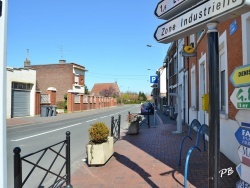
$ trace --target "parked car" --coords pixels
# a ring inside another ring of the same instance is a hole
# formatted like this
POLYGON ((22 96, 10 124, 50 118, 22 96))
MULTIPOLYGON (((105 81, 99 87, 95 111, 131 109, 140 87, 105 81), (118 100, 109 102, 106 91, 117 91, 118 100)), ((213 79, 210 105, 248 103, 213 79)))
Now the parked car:
POLYGON ((148 114, 148 112, 149 110, 149 114, 154 114, 154 108, 153 104, 149 102, 144 102, 146 103, 141 104, 141 114, 148 114))

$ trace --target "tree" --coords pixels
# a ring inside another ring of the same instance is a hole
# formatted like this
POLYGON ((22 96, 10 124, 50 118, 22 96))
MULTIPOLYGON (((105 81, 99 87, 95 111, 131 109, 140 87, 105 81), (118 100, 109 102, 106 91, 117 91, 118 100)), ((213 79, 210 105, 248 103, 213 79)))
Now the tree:
POLYGON ((119 96, 119 92, 117 92, 113 86, 110 86, 108 89, 106 88, 100 91, 99 94, 102 96, 107 97, 111 97, 115 98, 119 96))
POLYGON ((89 95, 89 91, 87 86, 84 86, 85 89, 84 94, 89 95))

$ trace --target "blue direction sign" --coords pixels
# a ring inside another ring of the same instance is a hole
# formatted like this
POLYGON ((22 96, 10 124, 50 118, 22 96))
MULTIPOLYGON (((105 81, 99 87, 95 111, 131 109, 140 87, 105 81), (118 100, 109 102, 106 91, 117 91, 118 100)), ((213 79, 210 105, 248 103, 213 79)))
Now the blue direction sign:
POLYGON ((247 166, 242 163, 240 163, 236 168, 236 170, 241 180, 242 180, 249 184, 250 182, 250 167, 247 166))
POLYGON ((235 132, 235 136, 239 143, 244 146, 249 147, 250 147, 250 128, 246 127, 239 127, 237 131, 235 132))
POLYGON ((158 76, 156 75, 154 76, 150 76, 150 83, 153 84, 158 83, 158 76))
POLYGON ((236 188, 250 188, 250 184, 247 183, 242 180, 239 180, 236 184, 236 188))

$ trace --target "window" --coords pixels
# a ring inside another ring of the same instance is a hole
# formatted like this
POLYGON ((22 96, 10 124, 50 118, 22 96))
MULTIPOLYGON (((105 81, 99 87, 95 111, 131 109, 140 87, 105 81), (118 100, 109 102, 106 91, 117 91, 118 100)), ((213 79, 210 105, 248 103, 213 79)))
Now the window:
POLYGON ((201 38, 205 33, 205 30, 202 30, 196 33, 197 44, 200 40, 201 38))
POLYGON ((196 109, 196 76, 195 71, 195 67, 196 66, 192 67, 191 72, 191 108, 196 109))
POLYGON ((250 46, 250 39, 249 35, 250 29, 250 12, 248 12, 246 13, 241 15, 242 25, 242 47, 243 61, 243 65, 249 64, 250 60, 250 52, 249 54, 250 46))
POLYGON ((75 84, 79 84, 79 75, 75 75, 75 84))
POLYGON ((174 74, 177 74, 177 60, 176 55, 173 59, 174 63, 174 74))
POLYGON ((226 64, 225 59, 225 53, 223 52, 221 52, 219 57, 220 61, 220 108, 221 112, 226 113, 226 79, 225 64, 226 64))
POLYGON ((224 70, 220 72, 221 84, 220 91, 221 89, 221 94, 220 99, 221 97, 221 104, 220 102, 221 107, 220 107, 222 111, 225 111, 226 109, 226 94, 225 79, 226 79, 225 76, 225 70, 224 70))
POLYGON ((12 82, 12 89, 28 90, 31 90, 33 85, 28 83, 22 83, 16 82, 12 82))

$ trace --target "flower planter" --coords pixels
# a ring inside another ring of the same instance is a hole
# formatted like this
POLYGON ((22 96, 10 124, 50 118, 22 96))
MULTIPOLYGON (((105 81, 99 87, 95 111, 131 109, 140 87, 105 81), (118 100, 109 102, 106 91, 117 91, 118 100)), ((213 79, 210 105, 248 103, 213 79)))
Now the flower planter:
POLYGON ((88 144, 86 149, 87 149, 88 164, 91 166, 92 165, 102 165, 104 164, 110 159, 114 152, 114 147, 113 149, 114 142, 113 137, 108 137, 108 141, 104 143, 100 144, 93 144, 95 145, 88 144))

